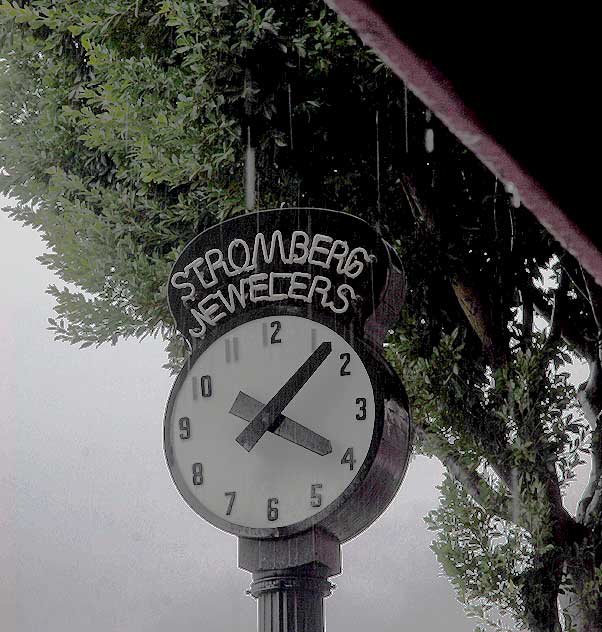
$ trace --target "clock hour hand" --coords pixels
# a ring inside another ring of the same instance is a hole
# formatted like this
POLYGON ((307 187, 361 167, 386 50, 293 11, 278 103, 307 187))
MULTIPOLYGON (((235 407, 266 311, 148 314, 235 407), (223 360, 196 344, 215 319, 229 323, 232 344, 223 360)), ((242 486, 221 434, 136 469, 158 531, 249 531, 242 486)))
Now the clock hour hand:
POLYGON ((252 449, 266 431, 270 430, 274 431, 278 426, 277 419, 299 391, 321 365, 332 351, 332 342, 322 342, 309 357, 279 390, 272 398, 256 415, 243 431, 236 437, 236 441, 248 451, 252 449))
MULTIPOLYGON (((287 440, 322 456, 332 452, 331 442, 322 436, 306 427, 281 414, 275 421, 279 425, 272 432, 287 440)), ((246 421, 252 421, 258 412, 264 407, 263 403, 240 391, 229 412, 234 415, 246 421)))

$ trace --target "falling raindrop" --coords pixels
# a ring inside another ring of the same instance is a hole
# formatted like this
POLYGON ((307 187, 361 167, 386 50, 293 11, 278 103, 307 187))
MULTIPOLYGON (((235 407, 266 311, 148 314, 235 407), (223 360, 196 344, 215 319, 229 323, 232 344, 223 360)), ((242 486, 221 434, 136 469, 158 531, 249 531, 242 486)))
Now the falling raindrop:
POLYGON ((378 219, 381 215, 381 204, 380 181, 380 150, 379 127, 379 113, 380 112, 376 111, 376 175, 377 197, 377 203, 378 219))
MULTIPOLYGON (((434 149, 434 131, 430 125, 426 128, 425 135, 425 148, 427 153, 432 153, 434 149)), ((425 116, 427 124, 430 123, 432 116, 431 110, 426 110, 425 116)))
POLYGON ((494 185, 493 200, 493 220, 495 236, 496 242, 498 238, 497 216, 496 204, 498 181, 496 177, 494 185))
POLYGON ((255 150, 252 144, 251 118, 252 114, 251 102, 252 88, 253 84, 250 70, 248 67, 245 72, 244 82, 245 114, 247 121, 247 145, 245 159, 244 188, 245 190, 245 206, 247 211, 251 211, 255 209, 257 191, 255 154, 255 150))
MULTIPOLYGON (((508 182, 504 185, 506 190, 512 197, 511 204, 512 202, 512 207, 517 208, 520 206, 520 198, 513 182, 508 182)), ((509 216, 511 233, 510 250, 511 251, 513 250, 514 236, 514 222, 512 208, 509 208, 509 216)))
POLYGON ((407 87, 404 83, 404 128, 405 150, 406 155, 409 153, 408 132, 408 98, 407 87))
POLYGON ((520 493, 518 481, 518 473, 516 468, 512 468, 511 476, 512 508, 512 512, 513 522, 517 525, 520 515, 520 493))
MULTIPOLYGON (((287 87, 288 97, 289 130, 289 135, 290 149, 292 153, 294 150, 293 117, 292 102, 292 88, 290 82, 287 87)), ((297 207, 301 206, 301 179, 299 174, 297 174, 296 185, 297 190, 296 193, 297 207)))
POLYGON ((431 128, 427 128, 425 134, 425 148, 427 152, 428 153, 432 153, 434 149, 434 130, 431 128))
POLYGON ((512 197, 511 203, 514 208, 518 208, 521 204, 519 192, 513 182, 508 182, 505 186, 506 190, 512 197))
POLYGON ((288 99, 289 121, 289 128, 290 146, 291 152, 294 148, 293 139, 293 133, 292 110, 292 105, 291 86, 289 82, 288 87, 288 99))
POLYGON ((247 211, 251 211, 255 208, 256 194, 256 181, 255 158, 255 150, 252 146, 251 141, 251 131, 250 126, 247 129, 247 145, 245 161, 245 204, 247 211))

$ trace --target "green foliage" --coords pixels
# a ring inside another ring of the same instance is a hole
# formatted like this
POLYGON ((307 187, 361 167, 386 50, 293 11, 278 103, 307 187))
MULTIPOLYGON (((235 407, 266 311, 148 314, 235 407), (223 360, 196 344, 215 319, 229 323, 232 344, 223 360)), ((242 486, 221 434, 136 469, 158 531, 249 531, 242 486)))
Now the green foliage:
MULTIPOLYGON (((551 472, 557 474, 559 490, 573 479, 576 465, 582 464, 590 433, 580 413, 565 364, 570 358, 562 347, 550 346, 544 333, 535 333, 526 351, 517 345, 508 364, 492 372, 465 352, 468 332, 457 328, 449 333, 440 330, 436 346, 429 349, 422 338, 433 335, 423 321, 416 321, 406 312, 400 326, 389 338, 388 357, 400 374, 413 404, 413 420, 419 426, 417 450, 429 456, 437 456, 448 468, 449 473, 441 487, 440 507, 426 517, 427 524, 437 535, 432 547, 470 615, 481 618, 493 629, 506 630, 508 614, 521 626, 529 627, 532 623, 525 594, 533 589, 533 573, 539 570, 541 562, 559 551, 555 541, 553 508, 547 500, 551 472)), ((589 584, 578 589, 582 600, 599 589, 595 573, 589 584)), ((565 591, 575 591, 575 582, 564 575, 565 591)))
MULTIPOLYGON (((302 155, 314 155, 314 140, 327 135, 329 114, 321 119, 314 134, 315 116, 330 89, 332 63, 370 68, 375 64, 349 31, 320 5, 309 7, 300 2, 277 8, 246 2, 146 1, 4 2, 0 6, 0 23, 3 36, 0 127, 3 136, 1 190, 20 201, 10 212, 14 218, 39 230, 52 252, 42 260, 66 281, 73 282, 84 292, 77 299, 58 293, 58 311, 64 326, 56 330, 60 338, 75 343, 99 344, 122 337, 170 330, 172 322, 166 310, 163 286, 175 255, 193 235, 214 221, 245 210, 242 177, 247 125, 251 128, 254 143, 259 147, 260 204, 265 207, 297 202, 312 204, 323 183, 318 180, 300 192, 300 168, 321 169, 302 155), (298 149, 292 157, 290 130, 293 118, 298 149), (304 137, 312 141, 304 149, 300 148, 304 137)), ((323 162, 335 161, 326 153, 323 162)))
POLYGON ((528 532, 520 527, 491 515, 478 506, 462 487, 448 476, 441 487, 441 507, 427 516, 426 521, 429 527, 439 534, 432 547, 445 572, 456 589, 458 597, 467 607, 467 614, 483 619, 498 628, 503 628, 501 621, 510 612, 523 625, 525 620, 524 607, 520 588, 524 573, 532 564, 533 544, 528 532))

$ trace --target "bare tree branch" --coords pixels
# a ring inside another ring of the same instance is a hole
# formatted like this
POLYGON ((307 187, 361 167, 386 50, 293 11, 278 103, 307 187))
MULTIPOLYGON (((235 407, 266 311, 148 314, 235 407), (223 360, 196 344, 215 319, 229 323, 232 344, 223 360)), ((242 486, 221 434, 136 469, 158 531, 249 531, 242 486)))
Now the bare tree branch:
POLYGON ((428 205, 424 204, 417 194, 416 189, 410 178, 405 174, 401 174, 400 181, 401 187, 413 215, 415 219, 421 218, 426 224, 430 232, 435 233, 437 228, 434 214, 428 205))
POLYGON ((475 470, 470 470, 463 467, 452 455, 447 455, 440 458, 441 461, 453 478, 460 483, 467 493, 484 509, 489 513, 495 515, 508 522, 514 522, 511 511, 509 510, 507 499, 495 492, 475 470), (495 499, 495 504, 491 503, 495 499))
POLYGON ((458 276, 452 287, 460 305, 470 324, 482 343, 488 362, 495 368, 506 365, 509 359, 509 352, 507 342, 504 336, 495 325, 493 314, 493 308, 489 294, 475 282, 467 276, 458 276))
POLYGON ((562 496, 556 472, 551 470, 555 467, 552 463, 545 478, 544 478, 550 512, 551 523, 554 541, 558 545, 563 547, 575 543, 580 543, 586 535, 586 528, 576 520, 566 509, 563 504, 562 496))
MULTIPOLYGON (((458 275, 452 285, 453 290, 463 311, 482 344, 488 361, 492 366, 497 367, 505 365, 509 358, 509 351, 504 329, 497 327, 494 318, 494 309, 487 284, 480 282, 476 276, 465 273, 458 275)), ((420 216, 430 232, 437 236, 439 229, 436 216, 432 208, 420 198, 410 178, 404 174, 400 179, 403 192, 407 199, 414 216, 420 216)))
POLYGON ((560 265, 565 274, 566 274, 572 283, 576 291, 586 300, 588 300, 587 291, 584 285, 581 283, 583 274, 581 266, 575 258, 565 252, 560 259, 560 265))
MULTIPOLYGON (((557 316, 558 322, 562 338, 569 346, 575 349, 577 353, 589 361, 595 353, 590 342, 584 338, 582 331, 577 328, 571 321, 564 317, 557 316)), ((531 286, 523 290, 529 297, 538 313, 548 322, 552 322, 552 308, 546 300, 542 292, 535 287, 531 286)))
POLYGON ((587 383, 581 386, 578 393, 578 398, 585 416, 592 429, 591 456, 592 461, 589 481, 578 507, 577 519, 586 524, 593 524, 601 517, 602 511, 602 288, 595 283, 589 274, 582 269, 582 274, 593 317, 597 327, 597 355, 589 361, 590 374, 587 383))
POLYGON ((562 628, 560 623, 557 600, 562 574, 562 563, 558 555, 552 552, 538 558, 534 567, 526 571, 522 576, 522 592, 529 628, 534 632, 561 632, 562 628))
POLYGON ((578 507, 577 519, 585 525, 593 525, 599 522, 601 513, 602 503, 602 471, 600 455, 602 444, 602 433, 596 432, 596 439, 597 449, 595 455, 592 452, 592 462, 589 481, 578 507))
MULTIPOLYGON (((512 522, 512 515, 506 498, 494 490, 475 469, 468 468, 460 462, 458 455, 453 455, 453 446, 445 442, 436 453, 437 457, 446 468, 450 475, 457 481, 479 506, 489 513, 495 515, 504 520, 512 522)), ((429 441, 432 445, 432 437, 428 437, 423 427, 418 427, 415 432, 418 439, 429 441)))
POLYGON ((554 300, 550 324, 550 329, 548 337, 548 344, 551 346, 557 343, 560 339, 562 331, 562 320, 565 312, 566 296, 569 285, 569 279, 564 269, 562 269, 560 275, 559 287, 554 291, 554 300))
POLYGON ((602 337, 602 289, 592 278, 588 273, 581 269, 587 292, 587 296, 598 331, 598 336, 599 342, 598 346, 601 350, 600 338, 602 337))
POLYGON ((534 306, 529 294, 521 290, 521 297, 523 317, 522 330, 522 340, 521 345, 523 350, 526 350, 531 343, 532 339, 533 327, 534 306))
POLYGON ((602 412, 602 365, 598 359, 590 362, 590 375, 588 381, 580 387, 577 397, 585 416, 592 428, 591 458, 592 460, 589 481, 578 506, 577 519, 584 524, 592 521, 593 517, 599 514, 602 503, 602 424, 601 420, 602 412))

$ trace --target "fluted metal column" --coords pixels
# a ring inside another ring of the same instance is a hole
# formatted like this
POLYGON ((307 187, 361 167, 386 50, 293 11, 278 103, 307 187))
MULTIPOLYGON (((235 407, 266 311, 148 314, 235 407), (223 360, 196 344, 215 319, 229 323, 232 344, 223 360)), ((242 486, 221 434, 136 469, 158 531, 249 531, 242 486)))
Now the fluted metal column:
POLYGON ((315 563, 293 568, 253 573, 253 581, 249 593, 257 599, 257 632, 324 632, 324 616, 323 599, 331 594, 334 585, 328 581, 328 569, 321 564, 315 563))
POLYGON ((341 545, 336 537, 319 527, 314 528, 287 538, 257 539, 239 538, 238 563, 240 568, 252 573, 252 583, 249 592, 257 601, 257 632, 324 632, 324 616, 323 601, 326 596, 330 595, 334 586, 327 579, 341 573, 341 545))

